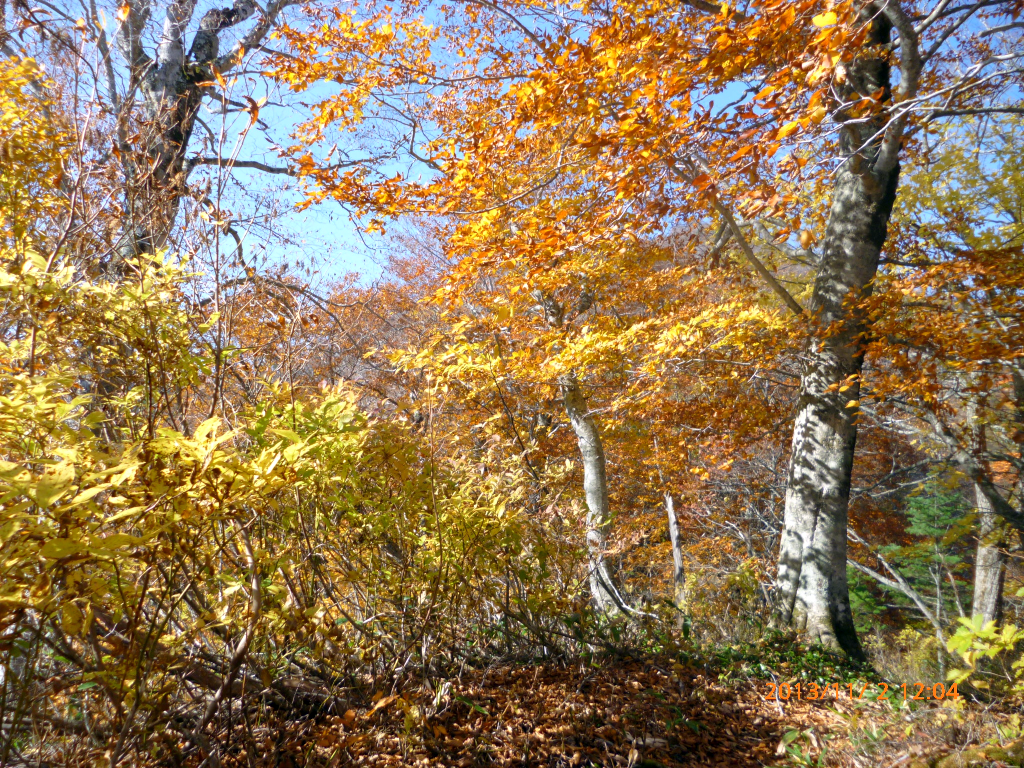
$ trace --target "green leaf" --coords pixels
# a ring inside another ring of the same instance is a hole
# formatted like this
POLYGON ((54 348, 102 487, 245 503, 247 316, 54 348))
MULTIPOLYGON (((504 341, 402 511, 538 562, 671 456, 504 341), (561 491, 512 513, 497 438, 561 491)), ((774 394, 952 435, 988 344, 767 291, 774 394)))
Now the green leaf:
POLYGON ((472 710, 477 712, 486 716, 490 716, 488 711, 474 702, 466 698, 459 696, 455 696, 454 699, 470 707, 472 710))

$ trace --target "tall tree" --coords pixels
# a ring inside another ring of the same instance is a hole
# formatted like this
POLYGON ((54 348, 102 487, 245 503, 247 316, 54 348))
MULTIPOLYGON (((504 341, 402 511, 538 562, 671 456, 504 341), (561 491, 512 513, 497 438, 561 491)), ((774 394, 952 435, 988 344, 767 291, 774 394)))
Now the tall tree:
MULTIPOLYGON (((329 126, 357 130, 374 119, 404 126, 403 141, 428 178, 420 183, 404 176, 311 172, 317 199, 342 199, 381 221, 409 210, 457 217, 450 237, 462 261, 455 274, 468 282, 480 272, 520 258, 530 276, 554 272, 568 255, 586 248, 615 262, 622 250, 607 246, 628 231, 639 235, 680 225, 721 224, 754 279, 791 311, 794 340, 804 353, 801 398, 796 414, 777 589, 777 621, 860 658, 862 654, 852 623, 846 579, 846 528, 865 347, 875 318, 863 307, 875 278, 897 189, 904 145, 928 121, 972 111, 1012 111, 1016 26, 976 30, 972 20, 1009 21, 1012 7, 984 3, 959 8, 938 1, 915 15, 896 0, 842 3, 829 9, 790 0, 733 9, 701 3, 586 4, 575 14, 556 16, 528 3, 436 8, 426 4, 346 22, 348 28, 374 28, 383 34, 353 44, 350 32, 320 38, 316 66, 282 63, 281 75, 298 88, 308 87, 314 75, 352 84, 345 95, 322 102, 320 115, 302 134, 307 143, 325 142, 329 126), (414 51, 422 54, 429 42, 458 54, 403 69, 414 51), (445 22, 426 30, 415 14, 436 11, 445 22), (509 230, 509 220, 527 209, 532 219, 509 230), (818 184, 830 194, 808 193, 818 184)), ((296 50, 308 50, 311 36, 289 29, 296 50)))
POLYGON ((971 611, 972 616, 981 616, 984 623, 1001 621, 1003 609, 1003 590, 1006 572, 1005 539, 1005 523, 993 513, 991 504, 982 491, 975 486, 975 497, 979 518, 974 580, 971 611))
POLYGON ((1006 551, 1005 546, 1021 529, 1017 498, 1022 466, 1019 457, 1022 392, 1016 359, 1022 329, 1008 318, 1015 316, 1020 287, 1024 228, 1019 212, 1024 202, 1024 182, 1019 158, 1007 149, 1019 142, 1019 121, 983 112, 959 116, 930 130, 940 138, 919 151, 894 218, 897 254, 889 258, 879 276, 870 312, 879 318, 869 354, 878 363, 870 395, 874 420, 906 419, 936 463, 964 476, 977 513, 978 535, 975 563, 973 612, 993 621, 998 617, 1006 551))
POLYGON ((870 291, 885 240, 899 178, 899 150, 905 117, 894 118, 886 108, 893 98, 887 48, 893 28, 899 29, 901 71, 897 98, 900 102, 916 97, 920 67, 917 33, 895 0, 881 4, 867 3, 857 10, 866 29, 861 50, 855 52, 836 88, 835 118, 840 126, 838 169, 809 311, 824 332, 812 342, 801 383, 800 405, 795 424, 777 581, 777 615, 780 623, 804 631, 827 646, 841 648, 853 657, 863 658, 853 621, 846 575, 847 517, 857 431, 857 410, 867 322, 858 304, 870 291), (873 99, 881 108, 866 116, 851 110, 861 99, 873 99))
MULTIPOLYGON (((212 8, 202 15, 189 44, 187 32, 193 24, 198 0, 172 0, 166 6, 162 23, 157 25, 155 50, 149 53, 144 42, 152 19, 153 5, 135 0, 128 0, 119 13, 116 41, 127 66, 128 94, 119 94, 116 83, 117 62, 111 56, 102 26, 97 40, 104 65, 109 99, 116 117, 117 145, 125 160, 127 214, 129 218, 118 250, 122 253, 154 252, 165 246, 186 189, 188 174, 198 165, 220 165, 228 168, 249 166, 271 170, 262 164, 215 156, 187 156, 201 105, 205 98, 219 99, 226 111, 230 100, 226 84, 248 54, 261 48, 283 10, 296 0, 270 0, 264 8, 252 0, 236 0, 230 7, 212 8), (259 14, 256 23, 225 53, 220 50, 220 35, 259 14), (136 89, 141 93, 142 115, 134 115, 136 89), (138 126, 138 141, 128 141, 128 131, 138 126), (226 90, 218 95, 217 84, 226 90)), ((243 106, 255 122, 260 106, 251 99, 243 106)))

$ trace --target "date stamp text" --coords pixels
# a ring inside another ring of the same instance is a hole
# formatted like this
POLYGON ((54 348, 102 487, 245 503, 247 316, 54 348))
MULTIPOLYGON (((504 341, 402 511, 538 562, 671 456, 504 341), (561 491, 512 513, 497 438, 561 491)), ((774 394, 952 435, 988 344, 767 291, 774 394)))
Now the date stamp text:
POLYGON ((834 683, 823 685, 814 682, 776 683, 767 683, 766 699, 776 701, 805 701, 834 700, 842 698, 876 700, 892 700, 937 701, 945 699, 959 699, 956 682, 950 684, 936 683, 932 684, 916 683, 893 685, 882 683, 834 683))

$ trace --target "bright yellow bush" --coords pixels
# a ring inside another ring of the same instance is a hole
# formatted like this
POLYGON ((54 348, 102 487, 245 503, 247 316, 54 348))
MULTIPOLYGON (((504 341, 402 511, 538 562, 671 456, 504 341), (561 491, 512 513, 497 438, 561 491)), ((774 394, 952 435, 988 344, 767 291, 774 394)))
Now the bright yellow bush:
POLYGON ((297 672, 320 686, 305 705, 320 706, 341 675, 390 674, 414 660, 418 666, 443 661, 446 650, 515 642, 516 633, 544 634, 552 616, 571 610, 580 595, 580 552, 526 514, 528 489, 521 470, 496 471, 484 479, 466 462, 435 460, 429 441, 402 425, 369 420, 345 390, 328 390, 314 403, 293 402, 279 386, 272 401, 239 412, 231 425, 214 416, 196 424, 174 414, 170 394, 193 388, 210 367, 199 338, 210 327, 184 310, 179 291, 184 274, 171 263, 147 256, 124 267, 120 282, 92 282, 33 253, 0 269, 0 294, 6 327, 21 329, 0 346, 0 637, 22 686, 51 686, 22 716, 74 727, 88 713, 90 728, 131 734, 121 749, 144 750, 177 721, 171 713, 205 702, 190 718, 193 724, 211 719, 221 698, 247 690, 260 697, 304 705, 295 686, 297 672), (500 636, 498 618, 510 614, 520 620, 500 636))
POLYGON ((49 112, 53 105, 48 96, 40 96, 34 92, 33 85, 45 79, 34 61, 27 59, 12 61, 6 58, 0 61, 0 245, 14 246, 35 239, 40 227, 51 221, 53 215, 63 209, 60 187, 65 173, 64 165, 68 136, 49 112))

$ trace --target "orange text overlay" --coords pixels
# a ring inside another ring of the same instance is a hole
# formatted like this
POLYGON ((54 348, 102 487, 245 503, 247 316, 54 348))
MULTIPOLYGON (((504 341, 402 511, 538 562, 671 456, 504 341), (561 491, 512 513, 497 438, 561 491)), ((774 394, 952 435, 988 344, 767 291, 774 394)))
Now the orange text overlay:
POLYGON ((795 700, 808 701, 845 698, 854 699, 883 700, 889 699, 926 701, 959 698, 956 682, 946 685, 942 683, 927 684, 923 683, 909 683, 896 685, 883 683, 838 683, 823 684, 802 681, 793 683, 768 683, 765 697, 770 700, 783 701, 795 700))

